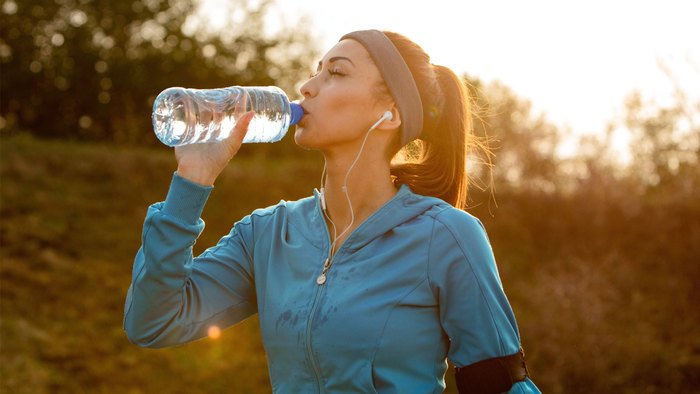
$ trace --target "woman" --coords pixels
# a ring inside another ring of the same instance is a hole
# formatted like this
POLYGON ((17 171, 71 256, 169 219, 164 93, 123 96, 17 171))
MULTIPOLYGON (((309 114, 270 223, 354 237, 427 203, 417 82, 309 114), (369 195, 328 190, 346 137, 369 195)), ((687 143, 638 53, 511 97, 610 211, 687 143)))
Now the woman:
POLYGON ((487 236, 479 221, 463 211, 467 189, 465 166, 466 153, 471 144, 468 99, 461 81, 449 68, 432 65, 421 48, 401 35, 370 30, 348 33, 319 61, 318 70, 302 87, 304 115, 296 130, 295 139, 300 146, 321 151, 326 161, 320 190, 312 197, 257 210, 234 225, 230 233, 198 257, 192 258, 192 246, 205 225, 199 217, 217 176, 238 151, 252 113, 244 116, 229 139, 221 143, 178 147, 175 151, 178 163, 166 200, 150 207, 143 229, 143 244, 136 257, 133 278, 125 308, 125 328, 130 340, 141 346, 158 347, 178 344, 205 337, 210 326, 227 327, 258 312, 274 393, 355 392, 442 393, 448 358, 455 366, 459 390, 466 393, 539 392, 526 373, 516 323, 502 287, 487 236), (401 148, 418 137, 423 143, 421 162, 391 166, 390 161, 401 148))

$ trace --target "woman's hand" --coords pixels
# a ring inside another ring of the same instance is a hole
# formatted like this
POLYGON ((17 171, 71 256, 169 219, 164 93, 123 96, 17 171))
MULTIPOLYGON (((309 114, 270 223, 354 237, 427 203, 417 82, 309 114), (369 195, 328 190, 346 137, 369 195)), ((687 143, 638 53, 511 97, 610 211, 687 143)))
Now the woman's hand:
POLYGON ((247 132, 248 126, 254 115, 254 111, 250 111, 241 116, 238 120, 230 136, 224 140, 213 143, 205 143, 193 144, 175 147, 175 155, 178 163, 178 167, 177 171, 178 175, 193 182, 203 185, 211 186, 228 163, 237 153, 247 132))

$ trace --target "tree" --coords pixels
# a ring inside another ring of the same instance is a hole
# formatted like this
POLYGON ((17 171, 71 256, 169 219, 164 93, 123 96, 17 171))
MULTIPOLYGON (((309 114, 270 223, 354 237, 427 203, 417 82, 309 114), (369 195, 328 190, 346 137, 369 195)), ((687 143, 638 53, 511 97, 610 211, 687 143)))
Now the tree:
POLYGON ((39 3, 6 0, 2 7, 0 61, 2 66, 0 112, 6 128, 27 130, 39 136, 86 139, 104 139, 126 142, 154 141, 150 132, 150 114, 153 101, 157 93, 170 86, 209 88, 236 85, 281 85, 287 88, 306 73, 316 54, 307 31, 300 28, 289 29, 273 35, 264 35, 265 15, 273 1, 252 2, 236 0, 234 9, 246 16, 237 22, 236 36, 206 32, 203 24, 192 23, 198 4, 195 0, 136 0, 132 2, 117 2, 106 0, 58 0, 39 3))
POLYGON ((630 173, 642 184, 652 188, 663 189, 667 186, 677 186, 687 191, 697 190, 700 179, 699 167, 700 161, 700 102, 692 102, 680 89, 676 89, 675 101, 669 105, 660 105, 652 100, 645 100, 637 91, 627 98, 624 124, 631 134, 633 159, 630 173))
POLYGON ((508 87, 498 82, 485 84, 478 80, 464 76, 465 81, 469 87, 473 105, 473 121, 475 134, 488 142, 493 152, 493 178, 495 186, 547 191, 552 192, 558 180, 556 151, 560 135, 556 127, 548 121, 544 115, 533 115, 530 101, 520 97, 508 87))

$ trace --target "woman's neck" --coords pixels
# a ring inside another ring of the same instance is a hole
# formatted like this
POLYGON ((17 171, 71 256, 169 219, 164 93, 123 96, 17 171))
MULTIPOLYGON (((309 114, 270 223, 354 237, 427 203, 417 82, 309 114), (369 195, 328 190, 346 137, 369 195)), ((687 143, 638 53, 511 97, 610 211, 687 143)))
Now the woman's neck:
POLYGON ((332 225, 335 225, 336 235, 339 236, 348 228, 344 235, 337 239, 335 247, 339 247, 347 236, 358 226, 395 195, 397 191, 391 179, 389 164, 387 160, 372 158, 372 152, 365 151, 360 157, 348 176, 348 170, 356 158, 348 156, 342 157, 326 155, 326 176, 324 188, 324 196, 326 203, 326 213, 332 222, 328 223, 332 239, 334 235, 332 225), (352 212, 346 195, 343 191, 347 176, 347 191, 352 207, 352 212))

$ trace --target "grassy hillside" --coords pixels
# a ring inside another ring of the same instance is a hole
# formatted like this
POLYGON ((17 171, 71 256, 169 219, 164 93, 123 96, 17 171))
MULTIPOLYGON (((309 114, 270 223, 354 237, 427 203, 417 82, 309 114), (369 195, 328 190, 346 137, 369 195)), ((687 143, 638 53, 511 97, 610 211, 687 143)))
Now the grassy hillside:
MULTIPOLYGON (((140 230, 148 204, 164 199, 175 164, 171 150, 35 140, 25 136, 0 139, 1 224, 0 309, 0 393, 263 393, 271 391, 256 317, 224 332, 221 337, 166 350, 142 350, 128 343, 121 328, 123 301, 130 279, 132 259, 139 246, 140 230)), ((700 385, 700 313, 696 310, 700 299, 700 205, 686 198, 661 204, 636 203, 623 193, 596 198, 588 194, 568 196, 510 194, 507 190, 498 195, 499 207, 492 216, 478 210, 492 239, 503 281, 519 322, 534 380, 546 393, 644 393, 695 392, 700 385)), ((256 208, 308 195, 318 182, 321 162, 315 154, 301 152, 297 159, 274 159, 260 156, 236 158, 221 178, 203 214, 208 226, 197 244, 195 253, 216 242, 239 218, 256 208)))
MULTIPOLYGON (((83 392, 164 393, 269 392, 267 368, 255 318, 250 319, 215 341, 207 340, 183 347, 165 350, 141 350, 128 343, 121 328, 123 301, 130 278, 133 256, 139 245, 140 230, 148 204, 164 199, 175 163, 170 149, 150 150, 98 145, 37 141, 24 137, 2 140, 2 257, 0 290, 2 311, 0 367, 0 391, 18 393, 79 393, 83 392)), ((223 176, 204 214, 208 226, 198 245, 199 251, 226 233, 233 222, 257 207, 276 203, 280 198, 293 199, 307 195, 314 186, 318 171, 313 159, 271 164, 263 158, 248 158, 231 165, 223 176)))

